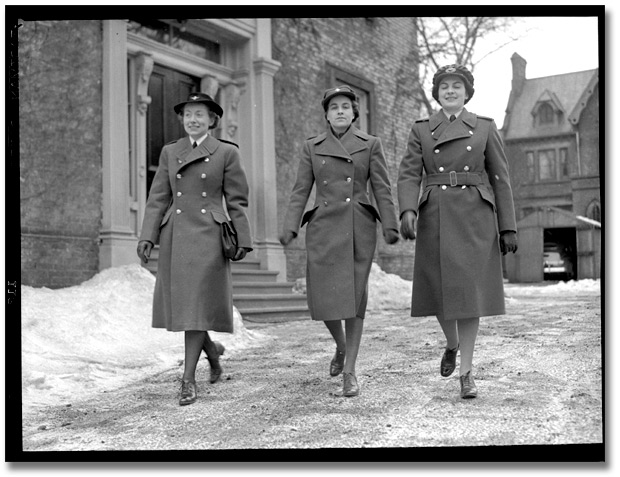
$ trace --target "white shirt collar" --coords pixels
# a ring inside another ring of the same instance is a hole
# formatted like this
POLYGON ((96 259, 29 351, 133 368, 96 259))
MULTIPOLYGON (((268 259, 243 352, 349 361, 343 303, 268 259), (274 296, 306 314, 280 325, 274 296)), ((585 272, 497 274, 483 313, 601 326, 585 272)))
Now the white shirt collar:
POLYGON ((201 144, 207 137, 209 135, 207 132, 206 134, 199 138, 195 141, 194 140, 194 139, 190 137, 190 139, 193 146, 194 142, 198 143, 197 144, 197 146, 201 144))
MULTIPOLYGON (((458 118, 463 111, 463 108, 456 113, 451 113, 453 114, 458 118)), ((443 112, 448 119, 450 118, 451 114, 449 114, 444 110, 442 109, 443 112)))

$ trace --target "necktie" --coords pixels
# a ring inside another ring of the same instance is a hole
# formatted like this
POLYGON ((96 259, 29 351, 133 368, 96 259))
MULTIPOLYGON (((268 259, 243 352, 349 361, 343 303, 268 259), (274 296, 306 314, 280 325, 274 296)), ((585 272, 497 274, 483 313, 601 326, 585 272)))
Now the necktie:
POLYGON ((191 147, 196 148, 198 146, 197 142, 193 142, 193 146, 191 147))
POLYGON ((453 114, 452 114, 449 119, 450 122, 453 122, 456 118, 457 117, 453 114))

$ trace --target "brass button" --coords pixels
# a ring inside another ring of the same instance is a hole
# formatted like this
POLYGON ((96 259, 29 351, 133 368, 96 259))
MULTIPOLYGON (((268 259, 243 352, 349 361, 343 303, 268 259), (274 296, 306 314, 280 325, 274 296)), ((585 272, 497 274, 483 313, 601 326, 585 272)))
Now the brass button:
POLYGON ((327 185, 328 182, 325 180, 323 182, 324 185, 327 185))
POLYGON ((346 182, 350 183, 352 179, 350 178, 352 177, 347 177, 346 182))
POLYGON ((207 210, 206 212, 206 209, 201 209, 201 213, 204 214, 206 214, 207 210))
POLYGON ((443 172, 444 171, 444 167, 442 166, 440 166, 438 170, 440 171, 438 172, 443 172))
POLYGON ((470 130, 469 133, 471 135, 473 135, 473 131, 470 130))
POLYGON ((326 162, 325 160, 322 160, 322 161, 323 166, 326 162))
POLYGON ((324 205, 327 206, 328 204, 328 202, 326 201, 324 201, 324 205))
POLYGON ((182 192, 178 191, 180 192, 177 192, 177 196, 179 197, 182 196, 182 192))
POLYGON ((210 158, 209 159, 208 157, 204 159, 204 162, 209 162, 210 158))
POLYGON ((353 161, 351 159, 347 159, 347 162, 350 163, 353 161))
POLYGON ((202 194, 202 197, 206 197, 207 195, 207 193, 206 192, 202 192, 201 196, 202 194))
POLYGON ((346 198, 345 200, 346 202, 350 202, 352 200, 350 198, 346 198))
POLYGON ((472 149, 472 147, 471 146, 467 146, 466 150, 467 148, 467 151, 471 151, 472 149))
POLYGON ((466 189, 466 187, 468 186, 464 185, 463 184, 462 189, 466 189))
POLYGON ((446 190, 447 188, 447 186, 446 185, 442 185, 442 190, 446 190))
POLYGON ((183 160, 182 159, 178 159, 178 163, 181 163, 179 164, 183 163, 183 160))
POLYGON ((469 166, 465 166, 464 169, 465 171, 469 171, 469 166))
POLYGON ((179 179, 183 176, 181 174, 177 174, 176 177, 178 179, 179 179))
POLYGON ((176 212, 176 214, 180 214, 181 213, 181 209, 177 209, 176 212))
POLYGON ((206 178, 206 174, 204 172, 202 175, 201 173, 201 178, 204 179, 206 178))
POLYGON ((441 151, 439 149, 435 149, 434 152, 436 154, 437 154, 441 151))

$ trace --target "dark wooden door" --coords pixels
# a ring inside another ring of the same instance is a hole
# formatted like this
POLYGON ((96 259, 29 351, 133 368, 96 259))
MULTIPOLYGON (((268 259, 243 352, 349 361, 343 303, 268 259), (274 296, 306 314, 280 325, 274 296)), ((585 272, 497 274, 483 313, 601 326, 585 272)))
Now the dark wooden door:
POLYGON ((174 105, 186 100, 191 92, 199 91, 200 85, 200 79, 159 65, 155 65, 149 82, 148 95, 152 98, 148 109, 147 121, 147 194, 150 190, 151 184, 158 166, 161 150, 164 145, 185 135, 184 127, 173 109, 174 105))

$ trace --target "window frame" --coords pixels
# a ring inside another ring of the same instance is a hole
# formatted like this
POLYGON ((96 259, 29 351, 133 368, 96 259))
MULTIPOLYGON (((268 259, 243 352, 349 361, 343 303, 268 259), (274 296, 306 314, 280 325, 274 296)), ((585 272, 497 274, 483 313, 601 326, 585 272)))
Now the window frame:
POLYGON ((368 133, 372 135, 376 135, 376 103, 375 84, 371 81, 367 79, 333 64, 326 62, 326 89, 343 84, 347 84, 357 91, 366 93, 368 100, 367 109, 368 113, 367 122, 368 133))

